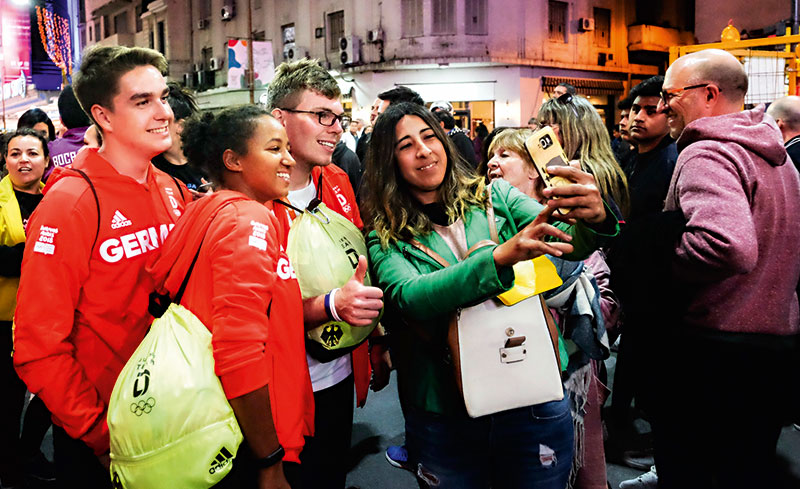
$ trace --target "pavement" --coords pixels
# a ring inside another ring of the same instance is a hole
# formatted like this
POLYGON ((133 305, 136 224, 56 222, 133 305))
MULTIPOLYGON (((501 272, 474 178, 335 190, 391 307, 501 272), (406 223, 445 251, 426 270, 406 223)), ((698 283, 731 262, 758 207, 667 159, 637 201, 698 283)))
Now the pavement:
MULTIPOLYGON (((347 487, 355 486, 361 489, 418 489, 414 476, 410 472, 390 466, 384 456, 387 446, 403 444, 404 438, 404 422, 397 396, 396 373, 392 372, 390 384, 380 392, 370 392, 366 407, 355 411, 352 444, 352 448, 349 459, 350 471, 347 478, 347 487)), ((782 483, 778 489, 800 489, 800 432, 789 426, 783 430, 778 446, 782 483)), ((612 488, 616 489, 621 481, 634 478, 642 473, 641 471, 614 464, 607 464, 607 476, 612 488)), ((52 436, 50 430, 43 443, 42 449, 46 456, 52 460, 52 436)), ((615 359, 615 354, 605 362, 612 379, 615 359)), ((33 484, 31 489, 48 489, 56 486, 52 483, 33 484)))
MULTIPOLYGON (((404 439, 403 419, 397 398, 396 377, 393 371, 390 383, 387 387, 378 393, 370 392, 365 408, 355 411, 351 458, 350 462, 352 468, 347 479, 347 486, 355 486, 361 489, 417 489, 418 485, 410 472, 390 466, 384 457, 385 450, 388 446, 402 444, 404 439)), ((757 489, 800 489, 800 432, 789 426, 783 430, 778 447, 778 453, 781 469, 782 485, 777 488, 753 488, 757 489)), ((608 481, 613 489, 617 489, 620 482, 637 477, 642 471, 619 465, 608 463, 607 468, 608 481)), ((606 361, 610 379, 614 377, 615 353, 606 361)))

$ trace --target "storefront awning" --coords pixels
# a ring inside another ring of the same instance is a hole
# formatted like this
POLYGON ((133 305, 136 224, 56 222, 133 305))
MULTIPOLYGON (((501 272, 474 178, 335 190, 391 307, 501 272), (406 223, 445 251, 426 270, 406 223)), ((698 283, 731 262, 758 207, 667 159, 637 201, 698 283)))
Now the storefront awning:
POLYGON ((563 77, 542 76, 542 82, 543 90, 549 93, 557 86, 562 83, 567 83, 575 86, 579 94, 584 95, 621 95, 624 91, 623 81, 617 80, 604 80, 563 77))

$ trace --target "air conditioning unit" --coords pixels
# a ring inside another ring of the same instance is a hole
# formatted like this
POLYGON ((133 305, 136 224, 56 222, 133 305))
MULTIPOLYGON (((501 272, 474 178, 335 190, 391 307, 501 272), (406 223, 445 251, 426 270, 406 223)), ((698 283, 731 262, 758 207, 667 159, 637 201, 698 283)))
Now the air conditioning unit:
POLYGON ((339 41, 339 59, 342 65, 355 65, 360 63, 360 57, 361 39, 357 36, 349 36, 341 37, 339 41))
POLYGON ((192 71, 196 73, 197 72, 203 71, 203 64, 202 62, 200 63, 196 63, 192 64, 192 71))
POLYGON ((595 19, 591 18, 578 18, 578 27, 579 31, 584 31, 582 32, 591 31, 595 31, 595 19))
POLYGON ((195 88, 196 82, 196 78, 195 73, 184 73, 183 76, 183 85, 188 88, 195 88))
POLYGON ((284 46, 283 53, 283 60, 288 62, 292 62, 304 58, 308 56, 308 49, 303 47, 297 46, 293 44, 289 44, 284 46))
POLYGON ((214 57, 210 59, 209 64, 209 70, 212 71, 216 71, 222 69, 224 66, 224 61, 222 58, 214 57))
POLYGON ((215 73, 212 71, 202 71, 198 73, 198 83, 199 87, 208 88, 213 88, 215 85, 215 73))
POLYGON ((236 13, 235 3, 234 0, 225 0, 221 10, 221 21, 230 21, 235 17, 236 13))
POLYGON ((374 43, 378 42, 383 41, 384 32, 380 27, 376 29, 372 29, 367 31, 367 36, 366 38, 368 43, 374 43))
POLYGON ((202 30, 208 28, 209 24, 209 19, 199 19, 196 24, 198 30, 202 30))

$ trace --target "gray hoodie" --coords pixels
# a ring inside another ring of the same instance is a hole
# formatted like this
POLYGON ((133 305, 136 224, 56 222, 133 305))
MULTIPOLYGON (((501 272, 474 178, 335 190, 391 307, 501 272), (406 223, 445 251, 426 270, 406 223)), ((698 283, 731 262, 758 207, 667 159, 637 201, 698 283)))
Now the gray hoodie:
POLYGON ((680 210, 686 219, 686 229, 677 244, 674 264, 675 278, 691 300, 683 320, 686 325, 732 332, 786 335, 800 332, 796 289, 800 275, 800 179, 783 146, 781 134, 774 120, 760 108, 732 114, 698 119, 687 125, 677 142, 680 153, 665 203, 665 210, 680 210))

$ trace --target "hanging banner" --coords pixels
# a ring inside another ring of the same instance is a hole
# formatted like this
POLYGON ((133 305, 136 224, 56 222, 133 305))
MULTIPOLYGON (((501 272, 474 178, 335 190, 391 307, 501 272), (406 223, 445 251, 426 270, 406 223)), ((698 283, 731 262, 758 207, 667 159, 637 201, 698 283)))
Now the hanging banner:
MULTIPOLYGON (((246 75, 246 71, 248 68, 248 53, 247 40, 232 40, 228 40, 228 89, 248 89, 246 75)), ((253 41, 253 61, 255 88, 260 88, 266 86, 274 76, 275 67, 273 58, 271 41, 253 41)))

